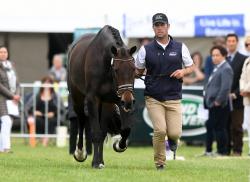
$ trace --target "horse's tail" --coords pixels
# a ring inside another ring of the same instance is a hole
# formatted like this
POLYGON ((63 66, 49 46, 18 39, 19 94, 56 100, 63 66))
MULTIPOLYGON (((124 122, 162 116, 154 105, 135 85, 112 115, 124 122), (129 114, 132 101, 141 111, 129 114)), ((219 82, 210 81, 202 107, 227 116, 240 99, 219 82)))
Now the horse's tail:
POLYGON ((73 48, 73 44, 71 44, 68 49, 67 54, 67 81, 68 91, 71 92, 70 89, 71 91, 70 78, 70 72, 71 74, 70 67, 71 67, 70 64, 71 60, 70 62, 71 57, 71 53, 73 48))
POLYGON ((81 37, 73 41, 69 47, 68 46, 67 57, 67 61, 68 59, 67 64, 67 82, 69 93, 70 91, 71 86, 70 83, 71 85, 70 80, 71 69, 70 71, 71 65, 70 66, 71 62, 71 55, 73 50, 77 44, 81 41, 84 36, 81 36, 81 37))

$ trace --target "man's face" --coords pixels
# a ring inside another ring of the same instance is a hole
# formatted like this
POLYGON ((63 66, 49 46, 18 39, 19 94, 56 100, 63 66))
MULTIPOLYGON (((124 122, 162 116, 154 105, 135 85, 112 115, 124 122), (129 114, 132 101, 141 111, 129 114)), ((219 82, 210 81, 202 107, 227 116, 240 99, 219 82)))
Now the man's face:
POLYGON ((155 33, 155 36, 158 38, 163 38, 167 36, 168 34, 169 24, 162 23, 158 22, 160 23, 156 23, 153 25, 153 29, 155 33))
POLYGON ((228 37, 226 41, 226 46, 229 52, 233 53, 234 52, 237 50, 237 46, 238 42, 236 38, 237 37, 232 36, 230 37, 228 37))
POLYGON ((53 64, 56 69, 60 69, 62 66, 62 60, 60 56, 55 56, 53 60, 53 64))
POLYGON ((224 55, 223 57, 219 49, 215 49, 212 51, 212 55, 211 53, 213 63, 216 65, 220 63, 224 60, 225 60, 225 59, 224 55))
POLYGON ((0 48, 0 60, 3 61, 7 60, 8 56, 8 52, 6 48, 5 47, 1 47, 3 48, 0 48))

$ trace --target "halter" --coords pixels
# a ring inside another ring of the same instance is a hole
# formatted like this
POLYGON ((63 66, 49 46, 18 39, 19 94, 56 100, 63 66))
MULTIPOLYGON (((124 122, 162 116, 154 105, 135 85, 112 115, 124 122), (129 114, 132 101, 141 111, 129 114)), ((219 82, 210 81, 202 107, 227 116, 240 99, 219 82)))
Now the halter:
POLYGON ((121 95, 125 89, 125 92, 127 90, 131 92, 133 92, 134 88, 134 85, 132 84, 126 84, 118 86, 118 89, 116 93, 117 93, 118 97, 121 97, 121 95))
POLYGON ((112 58, 111 61, 111 66, 113 66, 114 60, 117 61, 124 61, 122 62, 131 61, 131 63, 134 59, 135 58, 126 59, 112 58))
MULTIPOLYGON (((125 84, 117 86, 118 87, 116 93, 118 97, 121 97, 121 95, 124 91, 129 90, 127 91, 133 92, 134 88, 134 85, 132 84, 125 84)), ((126 59, 112 58, 111 61, 111 71, 114 79, 115 85, 117 85, 116 83, 114 70, 113 67, 114 61, 120 61, 127 62, 127 61, 131 62, 135 59, 134 58, 126 59)))

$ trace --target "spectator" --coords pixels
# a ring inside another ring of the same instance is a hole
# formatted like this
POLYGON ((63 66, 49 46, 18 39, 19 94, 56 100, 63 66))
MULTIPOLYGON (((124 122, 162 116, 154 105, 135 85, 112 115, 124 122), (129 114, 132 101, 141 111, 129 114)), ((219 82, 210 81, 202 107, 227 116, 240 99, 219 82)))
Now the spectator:
MULTIPOLYGON (((204 70, 205 74, 205 84, 208 80, 208 79, 210 76, 213 70, 214 66, 212 62, 212 59, 210 54, 206 59, 205 62, 204 70)), ((223 46, 224 48, 225 44, 225 38, 223 37, 216 37, 213 42, 213 46, 223 46)))
MULTIPOLYGON (((35 122, 36 128, 36 133, 39 134, 55 134, 55 130, 57 125, 57 119, 59 113, 61 118, 63 121, 64 107, 61 101, 60 104, 60 113, 58 111, 58 98, 53 88, 48 86, 51 86, 54 82, 54 81, 50 76, 46 76, 42 78, 41 83, 42 81, 42 86, 39 91, 39 92, 36 97, 36 102, 33 114, 33 100, 31 96, 31 98, 28 102, 26 106, 29 115, 28 120, 28 124, 35 122)), ((44 136, 42 143, 46 147, 48 143, 48 138, 44 136)))
POLYGON ((146 45, 151 42, 152 39, 147 37, 146 37, 139 39, 139 40, 141 47, 142 45, 146 45))
POLYGON ((233 154, 231 155, 237 156, 241 156, 243 144, 243 130, 242 126, 243 122, 243 98, 240 94, 239 86, 239 82, 242 71, 242 69, 246 56, 245 56, 241 54, 237 51, 238 41, 238 36, 235 34, 228 34, 226 37, 226 47, 228 51, 227 61, 228 61, 232 68, 234 72, 234 75, 233 82, 230 95, 231 110, 231 116, 228 123, 229 143, 228 150, 228 154, 232 153, 231 152, 231 149, 233 149, 233 154))
POLYGON ((204 99, 205 107, 209 109, 209 118, 206 123, 206 127, 207 131, 206 136, 206 149, 205 156, 212 156, 212 146, 214 135, 215 133, 215 137, 217 144, 217 155, 227 155, 227 132, 226 128, 230 112, 228 105, 228 100, 233 78, 233 71, 229 64, 225 59, 227 55, 227 52, 225 48, 221 46, 214 46, 211 50, 211 54, 213 62, 216 65, 204 89, 205 93, 204 99))
POLYGON ((250 56, 245 62, 242 69, 242 72, 240 80, 240 93, 242 97, 243 95, 244 113, 244 122, 243 126, 246 126, 243 128, 247 129, 248 135, 249 148, 249 152, 248 155, 250 155, 250 56))
POLYGON ((53 78, 56 82, 65 81, 66 79, 66 74, 67 74, 66 70, 63 66, 63 60, 62 55, 58 54, 55 54, 53 58, 53 65, 49 72, 49 73, 53 78))
POLYGON ((250 55, 250 35, 246 37, 244 45, 245 46, 245 50, 244 54, 249 57, 250 55))
POLYGON ((199 52, 194 52, 191 56, 193 60, 195 65, 194 70, 194 72, 190 74, 183 77, 183 84, 186 85, 192 85, 194 84, 199 85, 203 85, 204 78, 205 78, 204 74, 201 69, 203 59, 201 53, 199 52))
POLYGON ((13 120, 12 116, 10 116, 7 107, 7 103, 5 101, 10 100, 12 104, 18 105, 19 100, 20 102, 19 89, 19 85, 17 76, 15 68, 12 62, 8 60, 8 51, 6 47, 4 46, 0 46, 0 114, 1 120, 0 147, 0 152, 9 153, 11 152, 11 142, 10 137, 13 120))

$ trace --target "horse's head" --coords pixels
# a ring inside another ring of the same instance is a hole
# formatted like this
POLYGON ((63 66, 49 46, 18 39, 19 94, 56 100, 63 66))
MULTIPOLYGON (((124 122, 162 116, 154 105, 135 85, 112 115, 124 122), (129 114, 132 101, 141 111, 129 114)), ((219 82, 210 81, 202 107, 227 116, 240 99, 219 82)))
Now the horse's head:
POLYGON ((129 49, 123 47, 119 48, 112 46, 111 49, 112 54, 114 55, 111 64, 113 69, 114 77, 117 87, 117 94, 121 99, 121 105, 125 112, 128 112, 132 110, 134 105, 135 101, 133 94, 134 87, 135 71, 134 59, 132 55, 136 50, 136 46, 133 47, 129 49))

